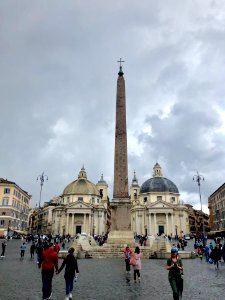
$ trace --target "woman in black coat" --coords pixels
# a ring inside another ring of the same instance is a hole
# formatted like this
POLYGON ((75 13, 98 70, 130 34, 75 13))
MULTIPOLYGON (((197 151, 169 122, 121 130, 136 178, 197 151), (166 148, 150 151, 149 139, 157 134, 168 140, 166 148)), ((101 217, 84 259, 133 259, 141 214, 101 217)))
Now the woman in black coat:
POLYGON ((57 273, 58 274, 61 272, 65 265, 65 273, 64 275, 66 287, 66 300, 72 299, 73 283, 77 272, 78 275, 79 271, 77 261, 77 260, 74 255, 74 249, 75 248, 71 247, 68 252, 69 254, 65 257, 63 262, 57 273))

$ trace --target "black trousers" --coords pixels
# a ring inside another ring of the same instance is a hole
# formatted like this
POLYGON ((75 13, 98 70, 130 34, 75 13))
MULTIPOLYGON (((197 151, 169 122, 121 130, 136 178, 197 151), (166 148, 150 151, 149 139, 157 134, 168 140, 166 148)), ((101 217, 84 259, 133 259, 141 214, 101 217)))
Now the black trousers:
POLYGON ((140 271, 135 269, 134 272, 134 280, 136 280, 136 275, 137 275, 139 279, 140 277, 140 271))
POLYGON ((130 259, 125 259, 126 267, 126 271, 130 271, 130 259))
POLYGON ((46 298, 50 297, 52 290, 52 279, 54 274, 54 270, 49 270, 50 269, 46 270, 42 270, 42 287, 43 299, 48 299, 46 298))

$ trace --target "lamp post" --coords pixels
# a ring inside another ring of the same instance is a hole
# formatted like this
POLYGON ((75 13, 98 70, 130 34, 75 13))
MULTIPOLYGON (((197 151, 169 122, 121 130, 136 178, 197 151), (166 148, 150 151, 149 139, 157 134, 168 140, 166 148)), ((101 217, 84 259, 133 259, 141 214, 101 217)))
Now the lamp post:
POLYGON ((45 180, 48 181, 48 176, 46 175, 44 175, 44 170, 43 173, 37 177, 37 182, 40 178, 40 186, 41 186, 40 191, 39 206, 39 210, 40 208, 41 200, 42 188, 45 181, 45 180))
POLYGON ((200 189, 201 184, 201 180, 204 181, 204 179, 203 175, 199 174, 198 170, 197 173, 197 174, 193 176, 193 181, 196 181, 198 185, 199 191, 199 195, 201 207, 202 223, 202 230, 204 233, 204 224, 203 215, 202 206, 201 191, 201 187, 200 189))

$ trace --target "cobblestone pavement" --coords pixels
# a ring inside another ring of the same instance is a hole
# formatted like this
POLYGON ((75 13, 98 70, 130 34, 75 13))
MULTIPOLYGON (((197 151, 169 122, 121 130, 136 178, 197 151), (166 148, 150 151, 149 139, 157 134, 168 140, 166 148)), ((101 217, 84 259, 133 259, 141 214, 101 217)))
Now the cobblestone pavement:
MULTIPOLYGON (((165 260, 142 259, 141 283, 134 283, 132 279, 128 283, 125 273, 125 264, 123 260, 119 259, 83 259, 78 261, 80 271, 80 275, 74 288, 73 299, 80 300, 101 300, 128 299, 132 300, 137 299, 143 300, 151 299, 168 300, 172 299, 172 293, 167 278, 168 272, 165 268, 165 260)), ((29 300, 42 300, 41 285, 41 272, 36 263, 36 258, 31 260, 29 253, 29 244, 23 260, 20 259, 20 250, 21 240, 12 240, 8 242, 6 250, 6 258, 0 260, 0 300, 16 300, 20 299, 29 300)), ((215 270, 213 265, 206 264, 204 260, 201 262, 199 258, 194 259, 183 260, 185 277, 184 282, 184 286, 183 299, 215 299, 220 300, 224 299, 225 285, 225 264, 222 263, 219 270, 215 270)), ((64 300, 65 296, 63 270, 59 275, 54 275, 53 282, 53 300, 64 300)), ((58 264, 61 265, 62 261, 61 259, 58 264)))

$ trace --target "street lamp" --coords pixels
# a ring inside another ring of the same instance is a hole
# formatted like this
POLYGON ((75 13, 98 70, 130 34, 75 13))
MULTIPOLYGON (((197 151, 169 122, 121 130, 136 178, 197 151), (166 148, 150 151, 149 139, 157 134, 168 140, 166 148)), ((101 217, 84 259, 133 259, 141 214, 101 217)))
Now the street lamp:
MULTIPOLYGON (((199 174, 198 170, 197 173, 197 174, 193 176, 193 181, 196 181, 198 185, 199 191, 199 195, 201 207, 201 211, 202 219, 203 219, 202 202, 201 195, 201 190, 200 188, 201 184, 201 180, 204 181, 204 179, 203 175, 199 174)), ((204 219, 203 221, 202 227, 203 233, 204 231, 204 219)))
POLYGON ((40 187, 41 185, 40 192, 39 207, 40 209, 41 200, 42 188, 45 181, 45 180, 48 181, 48 176, 43 174, 45 173, 43 172, 42 174, 37 177, 37 182, 40 178, 40 187))

